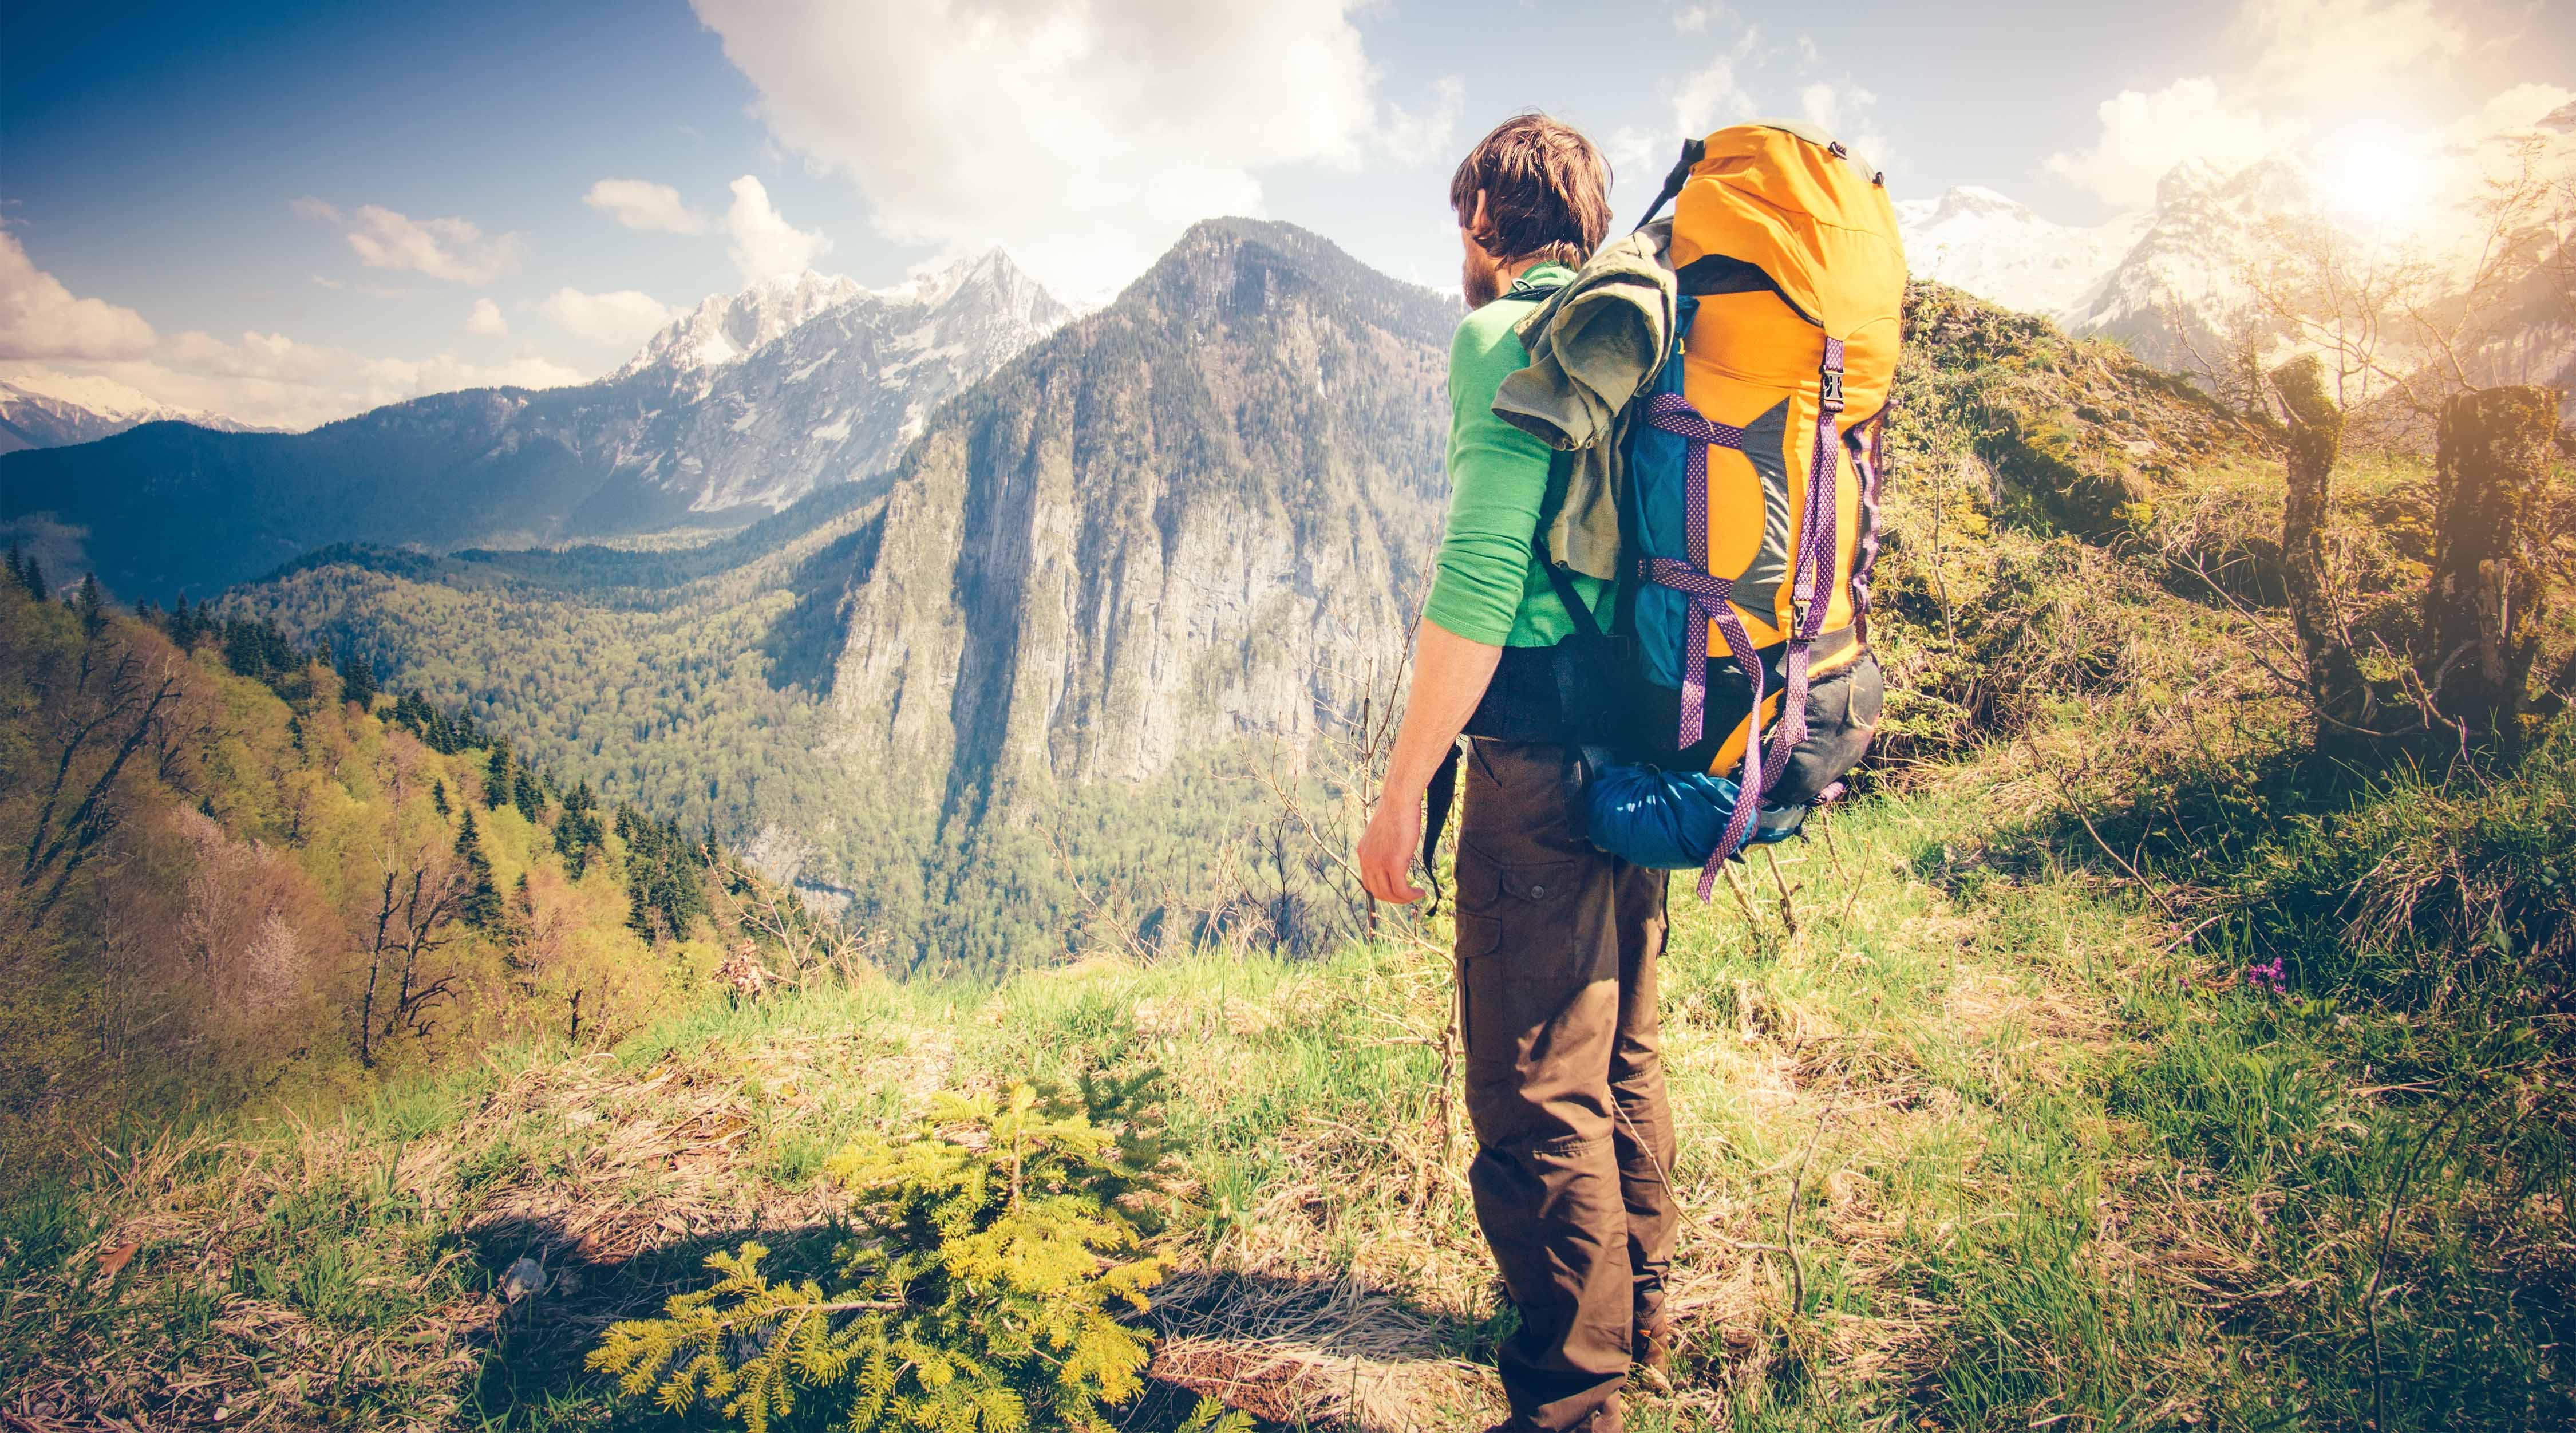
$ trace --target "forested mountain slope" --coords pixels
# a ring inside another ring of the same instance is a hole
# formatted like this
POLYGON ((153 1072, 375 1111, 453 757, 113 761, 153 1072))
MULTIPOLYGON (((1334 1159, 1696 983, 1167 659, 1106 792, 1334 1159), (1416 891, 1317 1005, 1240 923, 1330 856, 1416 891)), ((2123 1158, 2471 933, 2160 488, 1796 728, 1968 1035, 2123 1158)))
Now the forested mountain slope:
POLYGON ((472 1060, 494 1042, 546 1033, 590 1042, 613 1039, 688 996, 716 962, 726 890, 709 872, 733 866, 701 840, 543 769, 415 697, 385 698, 355 664, 337 672, 263 622, 210 623, 190 613, 148 623, 95 606, 88 591, 40 602, 16 574, 0 582, 0 1042, 0 1184, 16 1183, 79 1153, 78 1132, 199 1116, 260 1097, 333 1106, 388 1074, 472 1060))

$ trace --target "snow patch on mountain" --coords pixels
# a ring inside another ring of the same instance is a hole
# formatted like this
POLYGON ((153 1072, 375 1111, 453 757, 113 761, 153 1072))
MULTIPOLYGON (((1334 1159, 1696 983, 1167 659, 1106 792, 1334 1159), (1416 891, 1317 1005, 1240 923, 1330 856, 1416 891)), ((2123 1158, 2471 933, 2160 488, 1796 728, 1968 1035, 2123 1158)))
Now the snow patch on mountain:
POLYGON ((1993 189, 1960 185, 1933 199, 1899 201, 1895 206, 1909 265, 1916 276, 1934 279, 2020 311, 2054 314, 2069 307, 2128 251, 2148 223, 2146 213, 2125 215, 2089 228, 2056 224, 1993 189))
POLYGON ((683 490, 692 511, 715 512, 750 506, 782 507, 823 485, 870 476, 888 466, 920 432, 928 414, 1073 316, 997 248, 878 289, 810 272, 709 299, 654 337, 630 363, 606 380, 637 395, 649 417, 634 446, 658 456, 647 468, 666 490, 683 490))
POLYGON ((824 311, 868 292, 854 280, 809 271, 764 279, 738 293, 711 295, 649 339, 633 358, 609 376, 612 381, 659 367, 680 375, 728 366, 824 311))
POLYGON ((2276 156, 2228 173, 2198 159, 2179 165, 2159 182, 2156 202, 2133 246, 2075 301, 2054 314, 2068 332, 2124 338, 2147 360, 2169 367, 2186 366, 2194 349, 2211 356, 2251 301, 2245 274, 2279 245, 2272 226, 2286 220, 2323 220, 2325 213, 2314 175, 2295 158, 2276 156))
POLYGON ((73 445, 101 439, 147 422, 180 421, 223 431, 253 431, 249 426, 210 411, 164 404, 127 385, 99 375, 70 373, 34 365, 11 365, 0 369, 0 452, 73 445))

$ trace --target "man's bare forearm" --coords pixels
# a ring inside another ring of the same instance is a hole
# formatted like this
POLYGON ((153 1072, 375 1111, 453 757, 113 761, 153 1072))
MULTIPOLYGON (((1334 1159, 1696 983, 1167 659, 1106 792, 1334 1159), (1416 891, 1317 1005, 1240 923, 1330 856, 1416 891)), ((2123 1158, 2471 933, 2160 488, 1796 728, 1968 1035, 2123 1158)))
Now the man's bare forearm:
POLYGON ((1383 803, 1419 802, 1432 777, 1484 695, 1497 668, 1502 648, 1459 637, 1425 618, 1417 628, 1415 670, 1384 786, 1383 803))

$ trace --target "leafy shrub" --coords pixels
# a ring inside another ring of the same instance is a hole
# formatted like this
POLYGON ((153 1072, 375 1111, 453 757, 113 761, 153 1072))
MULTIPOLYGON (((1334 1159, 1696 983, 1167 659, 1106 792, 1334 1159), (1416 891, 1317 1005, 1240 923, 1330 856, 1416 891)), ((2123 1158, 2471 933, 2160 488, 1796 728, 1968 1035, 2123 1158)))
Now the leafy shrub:
MULTIPOLYGON (((858 1233, 835 1249, 828 1279, 773 1280, 759 1267, 769 1251, 755 1242, 707 1261, 720 1278, 711 1288, 670 1297, 662 1319, 616 1323, 588 1360, 595 1371, 617 1374, 623 1397, 647 1395, 674 1414, 705 1404, 754 1433, 794 1414, 802 1397, 836 1405, 837 1426, 858 1430, 916 1428, 994 1433, 1025 1429, 1109 1430, 1102 1412, 1140 1393, 1152 1335, 1124 1320, 1145 1310, 1164 1265, 1142 1242, 1158 1229, 1164 1153, 1140 1094, 1151 1075, 1085 1077, 1077 1094, 1017 1085, 1008 1098, 943 1096, 928 1120, 906 1138, 866 1137, 829 1161, 826 1173, 853 1194, 858 1233)), ((1249 1421, 1205 1400, 1183 1426, 1187 1433, 1239 1433, 1249 1421)))

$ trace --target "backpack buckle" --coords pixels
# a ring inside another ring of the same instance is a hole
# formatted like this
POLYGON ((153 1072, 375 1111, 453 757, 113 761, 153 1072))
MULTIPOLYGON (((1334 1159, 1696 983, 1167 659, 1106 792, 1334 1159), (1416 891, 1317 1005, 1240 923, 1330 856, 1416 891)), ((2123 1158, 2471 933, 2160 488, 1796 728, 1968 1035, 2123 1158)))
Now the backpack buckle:
POLYGON ((1820 369, 1820 399, 1827 412, 1840 412, 1844 405, 1844 371, 1838 366, 1827 365, 1820 369))

